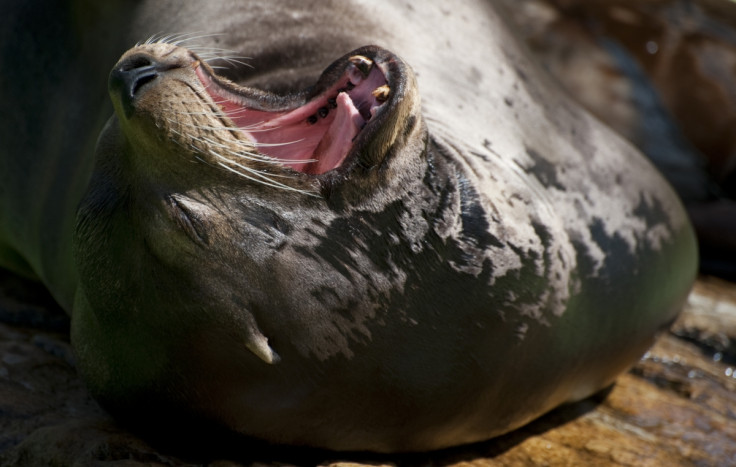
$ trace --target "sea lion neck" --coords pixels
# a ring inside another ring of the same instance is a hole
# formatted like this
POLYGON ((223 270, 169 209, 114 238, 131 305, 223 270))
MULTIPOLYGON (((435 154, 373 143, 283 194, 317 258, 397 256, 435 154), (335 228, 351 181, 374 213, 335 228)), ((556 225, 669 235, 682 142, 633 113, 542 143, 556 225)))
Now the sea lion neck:
POLYGON ((373 172, 386 169, 389 160, 420 155, 421 148, 402 149, 420 128, 419 101, 413 72, 399 57, 380 47, 367 46, 346 54, 329 65, 311 88, 281 95, 239 85, 220 76, 194 52, 172 44, 152 43, 138 46, 126 52, 110 73, 109 89, 121 130, 129 146, 133 167, 145 167, 145 173, 167 178, 182 171, 176 167, 183 161, 204 163, 197 170, 208 171, 213 168, 222 179, 246 179, 249 184, 329 196, 347 184, 365 185, 365 178, 370 179, 368 186, 376 182, 373 172))

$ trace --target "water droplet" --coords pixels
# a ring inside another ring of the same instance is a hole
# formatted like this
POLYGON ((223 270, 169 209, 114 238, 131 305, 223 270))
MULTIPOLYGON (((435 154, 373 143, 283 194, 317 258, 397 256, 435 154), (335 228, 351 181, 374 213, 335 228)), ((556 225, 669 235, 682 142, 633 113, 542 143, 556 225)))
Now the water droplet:
POLYGON ((718 352, 713 355, 713 361, 715 362, 719 362, 723 359, 721 358, 723 357, 721 352, 718 352))
POLYGON ((697 377, 697 372, 694 370, 690 370, 688 373, 688 378, 692 379, 696 377, 697 377))
POLYGON ((654 41, 648 41, 646 44, 646 49, 648 53, 653 55, 657 53, 659 48, 658 44, 654 41))
POLYGON ((729 377, 733 375, 733 369, 729 367, 725 370, 725 374, 728 378, 729 377))

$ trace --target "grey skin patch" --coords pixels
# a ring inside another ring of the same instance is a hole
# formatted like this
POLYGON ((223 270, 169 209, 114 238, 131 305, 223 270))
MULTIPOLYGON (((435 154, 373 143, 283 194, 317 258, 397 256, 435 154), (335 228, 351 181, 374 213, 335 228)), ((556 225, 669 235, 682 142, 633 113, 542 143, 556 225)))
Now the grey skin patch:
POLYGON ((480 252, 485 251, 491 247, 497 247, 501 248, 505 246, 501 241, 490 233, 490 225, 486 209, 482 206, 479 194, 467 178, 459 176, 457 183, 461 200, 461 209, 460 213, 461 225, 461 230, 458 236, 458 247, 465 250, 462 256, 466 259, 465 264, 469 264, 475 258, 482 256, 480 252), (467 244, 467 248, 462 246, 467 244))
POLYGON ((663 247, 662 242, 667 240, 671 236, 669 221, 669 216, 659 200, 642 196, 639 205, 635 208, 634 213, 637 217, 644 219, 647 225, 646 240, 649 247, 655 250, 659 250, 663 247))
POLYGON ((606 280, 628 271, 633 275, 639 275, 639 270, 636 257, 637 249, 643 249, 638 242, 634 250, 632 251, 630 244, 618 234, 609 235, 605 230, 604 223, 601 219, 595 218, 590 228, 591 237, 601 250, 614 252, 612 255, 607 256, 606 261, 600 271, 602 270, 601 279, 606 280))
POLYGON ((558 180, 557 173, 558 167, 557 167, 547 159, 541 156, 536 150, 527 147, 527 153, 534 163, 533 165, 525 168, 526 172, 537 178, 542 185, 547 188, 555 188, 562 191, 566 190, 565 186, 558 180))
POLYGON ((483 72, 476 67, 471 67, 468 79, 469 79, 469 83, 473 85, 480 85, 483 79, 483 72))

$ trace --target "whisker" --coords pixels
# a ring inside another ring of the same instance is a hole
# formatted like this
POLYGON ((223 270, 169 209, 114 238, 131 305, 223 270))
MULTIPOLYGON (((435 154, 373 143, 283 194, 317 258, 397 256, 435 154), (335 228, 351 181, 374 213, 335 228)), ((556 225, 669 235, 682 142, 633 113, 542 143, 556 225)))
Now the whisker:
MULTIPOLYGON (((231 117, 236 117, 245 113, 252 112, 253 110, 246 107, 245 107, 235 110, 222 111, 228 116, 231 117)), ((266 123, 265 120, 261 120, 258 124, 262 124, 266 123)))
POLYGON ((184 122, 167 118, 170 123, 177 124, 182 126, 204 130, 217 131, 226 131, 230 132, 238 129, 238 128, 224 126, 213 126, 201 125, 192 123, 184 122))
MULTIPOLYGON (((308 159, 304 160, 298 159, 288 159, 274 158, 267 155, 246 150, 237 151, 233 150, 231 146, 213 140, 205 136, 196 136, 188 135, 187 137, 208 145, 223 149, 228 153, 236 157, 252 161, 278 165, 288 164, 297 165, 301 165, 316 162, 316 159, 308 159)), ((276 144, 254 144, 253 147, 262 146, 277 146, 293 143, 280 143, 276 144)), ((242 145, 249 149, 251 146, 237 139, 236 145, 242 145)), ((171 131, 184 138, 183 134, 175 130, 171 131)), ((272 176, 278 176, 274 174, 272 176)))
MULTIPOLYGON (((238 59, 241 58, 248 59, 248 57, 232 57, 217 56, 203 60, 208 63, 215 60, 221 60, 226 62, 229 64, 234 65, 232 64, 244 66, 250 68, 255 68, 251 64, 244 62, 238 59)), ((214 68, 211 64, 210 66, 214 68)))
POLYGON ((293 191, 299 193, 311 196, 318 196, 316 193, 292 187, 288 185, 264 177, 258 172, 255 174, 262 176, 257 178, 241 172, 223 163, 218 163, 219 166, 227 170, 252 181, 268 186, 289 191, 293 191))
MULTIPOLYGON (((201 149, 190 143, 188 147, 174 140, 175 143, 184 148, 194 152, 194 159, 211 167, 217 167, 221 168, 259 184, 261 184, 275 188, 291 191, 310 196, 319 197, 319 194, 315 192, 292 187, 274 180, 272 177, 291 178, 289 175, 274 174, 266 175, 262 172, 248 167, 233 161, 210 149, 208 150, 209 154, 223 160, 228 163, 219 162, 213 164, 196 154, 206 155, 201 149), (230 164, 246 172, 243 172, 227 164, 230 164)), ((180 132, 172 129, 173 133, 183 136, 180 132)), ((198 138, 194 138, 197 140, 203 141, 198 138)))
MULTIPOLYGON (((202 46, 198 46, 197 49, 206 53, 225 53, 230 54, 236 52, 232 49, 218 47, 202 46)), ((245 58, 250 58, 248 57, 242 57, 245 58)))
POLYGON ((193 112, 181 111, 178 110, 171 112, 178 115, 195 116, 225 116, 226 114, 222 112, 216 112, 207 110, 203 111, 196 112, 192 111, 193 112))
MULTIPOLYGON (((256 127, 259 123, 248 126, 241 127, 237 126, 225 126, 227 125, 214 126, 202 125, 194 123, 184 122, 175 119, 167 118, 170 123, 178 124, 184 126, 206 130, 229 131, 233 131, 237 130, 246 131, 250 133, 257 133, 277 130, 280 128, 278 127, 262 129, 256 127)), ((174 112, 178 114, 182 112, 174 112)), ((217 114, 211 114, 214 116, 217 114)))
POLYGON ((197 31, 192 33, 186 33, 162 36, 153 36, 148 40, 152 43, 158 42, 172 44, 172 45, 186 47, 193 52, 203 60, 207 62, 218 60, 224 61, 230 64, 237 64, 242 66, 253 67, 243 60, 250 60, 250 57, 239 55, 236 51, 226 48, 201 45, 196 44, 196 41, 204 38, 222 36, 222 33, 210 33, 204 34, 197 31))
MULTIPOLYGON (((176 110, 175 110, 169 112, 176 115, 195 116, 208 116, 221 119, 230 118, 237 113, 235 112, 229 112, 209 110, 202 111, 196 112, 189 112, 176 110)), ((263 124, 263 121, 250 125, 241 127, 237 127, 243 130, 250 130, 259 131, 255 129, 259 125, 263 124)), ((184 101, 180 101, 181 103, 186 104, 184 101)), ((199 103, 194 101, 193 101, 193 103, 199 103)))
POLYGON ((288 164, 295 165, 303 165, 318 161, 316 159, 287 159, 275 158, 257 153, 253 153, 248 151, 240 152, 234 151, 228 147, 220 144, 214 143, 216 145, 221 147, 234 156, 248 160, 270 163, 278 165, 288 164))
POLYGON ((167 34, 165 35, 160 37, 156 42, 159 43, 170 43, 170 42, 175 35, 171 34, 167 34))
POLYGON ((159 38, 163 33, 161 32, 157 32, 159 33, 155 33, 145 40, 142 45, 150 45, 155 43, 158 42, 159 38))
POLYGON ((245 171, 245 173, 236 170, 228 165, 218 161, 218 165, 228 170, 253 181, 277 188, 304 193, 308 193, 303 190, 292 187, 271 179, 263 173, 233 161, 213 151, 212 152, 215 156, 222 159, 228 163, 233 165, 236 167, 245 171))
POLYGON ((294 141, 278 143, 261 143, 259 142, 255 143, 256 148, 257 147, 279 147, 296 144, 304 141, 304 139, 300 139, 294 141))
MULTIPOLYGON (((261 126, 268 122, 264 120, 247 125, 231 127, 223 125, 220 129, 228 129, 232 130, 237 129, 251 133, 257 133, 273 131, 281 129, 281 126, 277 126, 266 128, 261 128, 261 126)), ((226 112, 222 111, 218 112, 194 112, 172 111, 173 114, 182 115, 209 115, 222 118, 226 117, 229 119, 239 114, 241 111, 233 112, 226 112)), ((176 120, 168 119, 172 123, 179 123, 183 125, 196 126, 196 125, 190 123, 180 122, 176 120)), ((186 103, 185 101, 181 101, 182 103, 186 103)), ((245 109, 242 111, 246 111, 249 109, 245 109)), ((203 126, 199 128, 207 128, 203 126)), ((192 101, 195 103, 199 101, 192 101)))
POLYGON ((225 35, 222 33, 207 33, 203 31, 195 31, 197 32, 183 33, 176 34, 171 36, 167 42, 173 45, 182 46, 187 43, 199 40, 206 38, 215 37, 225 35))

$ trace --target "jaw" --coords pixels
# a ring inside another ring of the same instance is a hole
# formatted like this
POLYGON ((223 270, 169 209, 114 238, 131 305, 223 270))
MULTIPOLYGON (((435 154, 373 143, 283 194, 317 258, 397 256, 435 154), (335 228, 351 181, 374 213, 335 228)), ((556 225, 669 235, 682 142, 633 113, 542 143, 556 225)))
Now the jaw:
MULTIPOLYGON (((378 166, 383 163, 386 152, 406 124, 406 115, 419 110, 413 73, 398 57, 378 47, 364 47, 344 56, 329 66, 311 89, 291 96, 279 96, 240 86, 216 75, 210 67, 190 51, 166 44, 148 44, 128 51, 111 72, 110 91, 124 133, 154 133, 147 140, 153 141, 145 151, 146 164, 167 163, 158 157, 156 145, 171 141, 169 153, 193 152, 190 157, 255 182, 278 188, 288 188, 292 180, 297 180, 296 185, 319 185, 325 181, 348 176, 356 166, 378 166), (140 74, 144 78, 126 87, 130 73, 140 74)), ((133 146, 146 139, 135 134, 128 137, 133 146)))
POLYGON ((366 56, 356 54, 349 57, 341 73, 323 80, 333 82, 325 89, 294 109, 269 111, 259 109, 233 87, 210 74, 205 66, 196 66, 196 73, 209 95, 231 122, 238 127, 260 153, 276 160, 296 171, 312 174, 321 174, 340 167, 351 150, 358 135, 370 123, 375 122, 386 107, 390 107, 391 88, 388 82, 389 68, 386 62, 375 62, 366 56))

